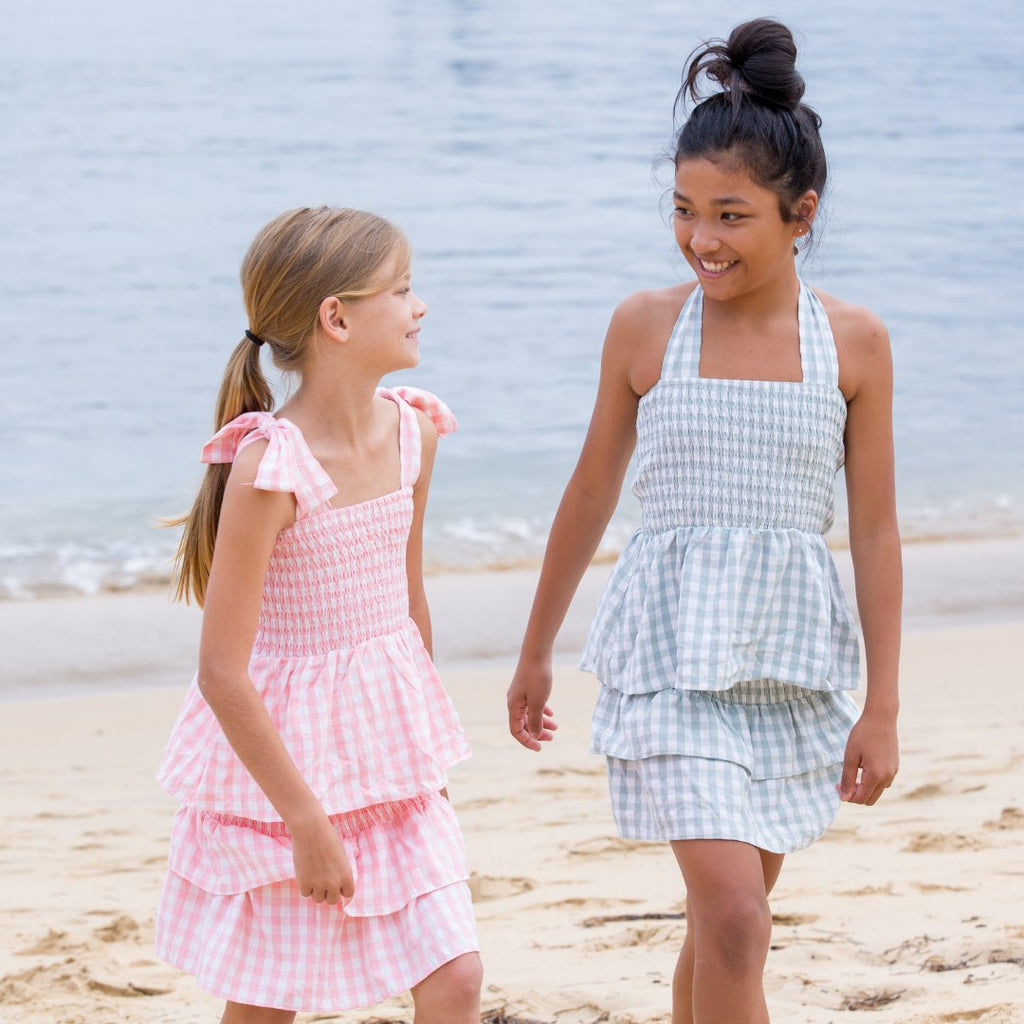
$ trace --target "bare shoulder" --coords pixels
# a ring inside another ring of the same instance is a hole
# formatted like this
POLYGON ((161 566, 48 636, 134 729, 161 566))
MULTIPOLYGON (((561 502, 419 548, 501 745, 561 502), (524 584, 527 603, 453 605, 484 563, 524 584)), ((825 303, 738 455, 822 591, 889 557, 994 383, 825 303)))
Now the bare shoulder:
POLYGON ((873 381, 887 381, 891 387, 891 351, 888 331, 880 317, 870 309, 849 302, 815 289, 815 293, 821 301, 828 316, 836 347, 840 372, 840 386, 848 399, 852 399, 866 383, 873 381))
POLYGON ((434 422, 426 412, 417 407, 413 407, 419 427, 423 444, 436 447, 439 436, 438 430, 434 422))
POLYGON ((889 337, 885 324, 878 315, 871 310, 815 289, 815 293, 821 301, 828 316, 837 346, 849 350, 851 354, 872 355, 887 352, 889 347, 889 337))
POLYGON ((269 443, 265 438, 258 438, 248 444, 238 452, 232 464, 229 474, 229 482, 236 485, 252 484, 269 443))
POLYGON ((637 291, 621 301, 613 314, 606 341, 606 357, 623 366, 630 388, 639 396, 647 392, 659 379, 668 341, 683 306, 696 287, 696 282, 687 282, 667 288, 637 291))
POLYGON ((627 330, 647 331, 668 322, 670 330, 684 304, 696 286, 696 282, 687 282, 665 288, 636 291, 628 296, 619 303, 613 315, 612 324, 627 330))

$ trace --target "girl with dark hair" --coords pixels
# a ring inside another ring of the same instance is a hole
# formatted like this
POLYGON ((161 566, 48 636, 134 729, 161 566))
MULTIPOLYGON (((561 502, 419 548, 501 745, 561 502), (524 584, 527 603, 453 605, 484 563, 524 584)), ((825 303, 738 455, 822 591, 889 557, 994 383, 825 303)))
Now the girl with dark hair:
POLYGON ((622 837, 670 843, 687 888, 687 932, 673 978, 673 1024, 764 1024, 769 1018, 761 981, 772 929, 768 898, 787 853, 809 845, 828 828, 841 801, 872 805, 898 771, 897 680, 902 576, 894 493, 891 362, 886 328, 873 313, 811 288, 797 275, 795 255, 812 230, 828 172, 816 114, 804 104, 793 39, 786 26, 764 19, 737 26, 727 41, 708 44, 691 56, 677 103, 696 103, 675 139, 674 236, 697 281, 630 296, 614 312, 605 343, 597 399, 585 444, 556 516, 508 703, 510 732, 531 751, 553 738, 551 648, 570 601, 612 515, 634 447, 641 524, 621 555, 597 609, 581 662, 601 683, 593 724, 593 751, 605 755, 614 815, 622 837), (861 711, 847 692, 859 686, 859 643, 824 535, 833 522, 833 478, 844 464, 849 504, 849 536, 866 657, 867 694, 861 711), (719 85, 713 96, 699 99, 704 77, 719 85))

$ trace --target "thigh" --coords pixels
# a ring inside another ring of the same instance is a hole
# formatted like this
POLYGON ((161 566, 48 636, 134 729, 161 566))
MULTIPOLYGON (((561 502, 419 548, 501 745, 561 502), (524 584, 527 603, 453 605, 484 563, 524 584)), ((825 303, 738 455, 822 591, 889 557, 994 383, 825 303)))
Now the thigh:
POLYGON ((702 839, 698 840, 674 840, 670 844, 685 881, 688 898, 698 902, 705 898, 718 898, 729 893, 743 893, 764 897, 767 893, 767 881, 760 849, 749 844, 733 840, 702 839))
POLYGON ((786 854, 775 853, 758 849, 761 862, 766 896, 771 893, 781 872, 786 854))

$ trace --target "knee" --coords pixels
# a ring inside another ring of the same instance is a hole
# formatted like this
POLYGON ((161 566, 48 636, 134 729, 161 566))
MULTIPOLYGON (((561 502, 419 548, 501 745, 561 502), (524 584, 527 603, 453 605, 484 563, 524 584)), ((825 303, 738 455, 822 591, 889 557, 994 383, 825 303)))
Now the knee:
POLYGON ((453 1001, 457 1001, 459 1005, 475 1003, 479 998, 482 986, 483 972, 481 959, 478 953, 466 953, 445 965, 445 985, 453 1001))
POLYGON ((761 970, 766 959, 770 942, 772 924, 770 910, 766 900, 752 895, 738 893, 724 896, 717 902, 711 913, 703 919, 697 932, 698 939, 696 953, 698 959, 712 959, 720 966, 732 971, 741 972, 752 969, 761 970))
POLYGON ((417 1021, 421 1019, 433 1021, 436 1012, 438 1021, 462 1020, 464 1014, 476 1021, 482 982, 482 966, 479 954, 474 952, 461 955, 440 967, 413 991, 418 1010, 417 1021))

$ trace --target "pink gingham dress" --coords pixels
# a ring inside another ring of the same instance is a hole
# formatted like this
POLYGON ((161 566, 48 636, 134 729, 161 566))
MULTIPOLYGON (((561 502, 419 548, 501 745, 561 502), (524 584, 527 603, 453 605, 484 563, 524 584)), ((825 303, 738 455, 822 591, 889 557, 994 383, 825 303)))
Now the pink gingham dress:
POLYGON ((264 413, 245 413, 221 429, 202 451, 206 462, 228 462, 256 439, 267 442, 253 486, 295 494, 296 522, 279 535, 269 563, 249 672, 290 754, 342 837, 355 878, 355 896, 336 905, 317 904, 298 895, 289 835, 281 819, 236 755, 193 679, 159 768, 158 781, 181 802, 172 826, 169 867, 157 917, 156 950, 167 961, 195 975, 202 989, 234 1002, 308 1012, 327 1012, 368 1005, 409 989, 447 961, 478 948, 463 840, 450 803, 440 795, 448 768, 470 755, 467 740, 409 612, 406 555, 422 443, 414 405, 428 414, 442 435, 456 428, 454 416, 437 398, 414 388, 379 389, 399 407, 400 489, 345 508, 330 504, 337 489, 292 422, 264 413))

